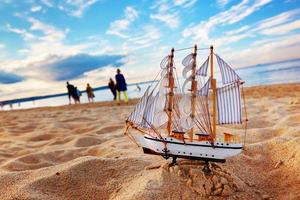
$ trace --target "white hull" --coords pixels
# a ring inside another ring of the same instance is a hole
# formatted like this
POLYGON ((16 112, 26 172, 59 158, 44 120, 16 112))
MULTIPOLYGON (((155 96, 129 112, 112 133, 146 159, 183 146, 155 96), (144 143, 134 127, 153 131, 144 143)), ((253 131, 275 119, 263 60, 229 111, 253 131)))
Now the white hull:
POLYGON ((145 153, 155 154, 162 155, 181 157, 192 159, 203 160, 208 160, 215 161, 224 162, 226 158, 232 157, 241 153, 243 146, 242 144, 231 143, 215 142, 213 147, 210 142, 206 141, 197 141, 191 142, 179 140, 171 137, 163 138, 166 143, 166 147, 160 138, 151 136, 149 135, 133 134, 133 136, 140 146, 143 147, 145 153), (165 146, 167 150, 167 154, 166 155, 165 146))

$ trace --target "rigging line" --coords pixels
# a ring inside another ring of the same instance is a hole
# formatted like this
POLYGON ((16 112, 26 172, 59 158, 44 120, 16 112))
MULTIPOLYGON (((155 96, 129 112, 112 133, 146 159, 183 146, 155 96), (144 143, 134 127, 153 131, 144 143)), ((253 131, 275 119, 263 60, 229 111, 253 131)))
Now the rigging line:
MULTIPOLYGON (((201 117, 196 117, 194 118, 196 126, 203 132, 205 132, 206 131, 202 121, 200 118, 201 117)), ((199 116, 200 116, 198 112, 199 111, 196 111, 196 115, 199 116)))
POLYGON ((204 118, 199 111, 200 109, 199 110, 199 106, 200 105, 196 104, 197 109, 196 112, 198 116, 202 116, 202 117, 200 117, 196 118, 198 122, 202 128, 203 129, 205 130, 203 131, 208 131, 206 130, 207 126, 206 128, 204 127, 208 125, 207 124, 205 121, 205 116, 204 118))
POLYGON ((209 111, 208 98, 207 98, 205 102, 206 104, 206 110, 208 118, 209 129, 210 133, 212 133, 212 129, 210 115, 209 111))
MULTIPOLYGON (((154 80, 149 87, 151 88, 154 82, 156 82, 157 77, 158 79, 159 74, 161 74, 161 73, 163 69, 159 71, 156 76, 154 80)), ((161 77, 158 81, 157 79, 157 82, 153 89, 154 90, 155 90, 157 86, 162 79, 161 77)))
POLYGON ((188 47, 186 48, 177 49, 173 50, 176 52, 177 51, 189 50, 187 49, 193 49, 195 47, 188 47))
POLYGON ((143 116, 143 119, 154 132, 155 134, 156 132, 156 135, 160 137, 160 139, 164 140, 160 133, 159 134, 155 128, 154 128, 152 124, 150 124, 143 116))
MULTIPOLYGON (((192 49, 195 47, 188 47, 186 48, 177 49, 173 50, 176 52, 179 51, 190 50, 188 49, 192 49)), ((211 48, 197 48, 197 51, 202 50, 206 50, 211 48)))
MULTIPOLYGON (((206 124, 206 128, 209 129, 205 131, 210 132, 210 127, 209 112, 207 111, 208 105, 206 104, 207 100, 207 97, 205 96, 198 96, 199 101, 198 102, 200 103, 196 104, 196 105, 200 111, 199 107, 202 109, 200 110, 204 113, 204 117, 203 115, 202 117, 204 121, 205 126, 206 124)), ((203 81, 198 77, 197 80, 201 82, 203 81)), ((205 84, 205 80, 203 85, 204 85, 201 89, 205 87, 206 83, 205 84)))
POLYGON ((200 116, 201 116, 201 115, 197 109, 196 112, 197 116, 198 116, 200 117, 195 117, 196 123, 197 121, 199 125, 196 124, 199 129, 203 132, 207 132, 205 125, 206 125, 202 120, 200 116))
POLYGON ((198 110, 197 113, 200 117, 201 115, 201 121, 203 124, 204 126, 205 124, 205 131, 209 132, 210 131, 206 129, 209 129, 209 125, 207 119, 208 117, 207 116, 205 105, 202 98, 201 100, 200 98, 199 104, 196 104, 198 110), (201 113, 199 113, 200 110, 201 109, 201 113), (200 108, 199 110, 199 105, 200 107, 200 108), (201 114, 202 112, 202 116, 201 114))
POLYGON ((174 109, 175 114, 174 112, 175 115, 174 116, 174 120, 172 120, 172 122, 175 127, 175 128, 179 129, 180 125, 179 127, 180 122, 179 124, 179 120, 180 116, 179 118, 180 113, 178 111, 178 101, 175 97, 174 100, 175 104, 174 109), (176 116, 177 119, 175 119, 176 116))
POLYGON ((241 85, 242 87, 241 86, 242 90, 242 95, 244 107, 245 114, 246 120, 245 121, 245 125, 244 140, 244 148, 245 146, 245 145, 247 133, 246 134, 247 128, 248 118, 247 117, 247 113, 245 100, 244 93, 243 85, 241 85))
POLYGON ((139 147, 141 146, 137 143, 137 142, 132 135, 128 129, 127 131, 127 135, 129 139, 133 142, 139 147))
POLYGON ((202 96, 198 98, 202 99, 201 100, 201 104, 202 110, 204 114, 203 118, 205 122, 207 130, 205 131, 210 132, 210 125, 211 127, 209 113, 208 109, 207 98, 207 97, 202 96))
MULTIPOLYGON (((208 100, 208 96, 201 96, 201 106, 203 110, 203 111, 205 114, 206 123, 208 130, 207 130, 210 134, 212 133, 212 129, 210 116, 209 107, 208 100)), ((202 82, 203 81, 199 78, 201 77, 198 77, 198 81, 202 82)), ((205 84, 205 80, 204 82, 204 86, 207 82, 205 84)), ((209 79, 208 80, 209 82, 209 79)))
POLYGON ((180 81, 179 83, 178 77, 179 77, 177 73, 177 69, 175 67, 175 73, 178 86, 180 94, 181 93, 183 92, 181 86, 180 85, 180 81))
POLYGON ((198 126, 196 122, 196 124, 200 131, 205 132, 206 130, 205 129, 199 120, 200 119, 195 118, 195 121, 198 122, 199 126, 198 126))
POLYGON ((197 51, 211 49, 209 48, 198 48, 197 51))
POLYGON ((211 126, 209 113, 207 101, 207 97, 205 97, 203 101, 203 97, 201 101, 203 111, 205 115, 203 117, 204 120, 206 125, 207 130, 206 131, 210 133, 211 133, 211 126))

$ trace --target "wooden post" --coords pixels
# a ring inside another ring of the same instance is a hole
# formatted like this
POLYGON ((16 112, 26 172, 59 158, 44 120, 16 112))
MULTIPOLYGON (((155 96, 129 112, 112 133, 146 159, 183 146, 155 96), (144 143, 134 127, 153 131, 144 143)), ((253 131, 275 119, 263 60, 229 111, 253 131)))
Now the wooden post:
POLYGON ((173 62, 174 54, 174 48, 172 48, 170 58, 170 65, 168 67, 168 78, 169 82, 168 86, 170 91, 169 90, 168 113, 168 117, 167 132, 168 136, 170 136, 172 132, 172 114, 173 106, 174 88, 174 83, 173 68, 174 60, 173 62))
POLYGON ((213 119, 212 136, 212 142, 214 142, 216 138, 216 79, 214 79, 213 74, 213 46, 211 46, 210 49, 210 64, 211 74, 210 79, 211 77, 211 88, 213 93, 212 98, 212 105, 213 115, 213 119))
MULTIPOLYGON (((194 121, 195 115, 195 106, 197 94, 197 85, 196 74, 197 56, 197 45, 194 46, 194 51, 193 58, 194 60, 192 68, 192 75, 191 92, 191 111, 192 111, 191 115, 192 121, 194 121)), ((194 128, 191 128, 189 132, 189 139, 192 143, 193 140, 194 128)))

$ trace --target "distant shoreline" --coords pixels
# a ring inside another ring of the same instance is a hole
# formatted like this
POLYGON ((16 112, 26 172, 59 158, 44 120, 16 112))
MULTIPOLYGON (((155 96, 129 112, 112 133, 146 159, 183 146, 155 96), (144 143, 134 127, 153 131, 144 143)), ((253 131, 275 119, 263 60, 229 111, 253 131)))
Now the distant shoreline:
MULTIPOLYGON (((8 105, 12 104, 28 102, 33 101, 39 100, 52 98, 57 97, 66 96, 69 94, 65 92, 65 93, 54 94, 48 95, 37 96, 21 98, 8 100, 0 101, 0 106, 8 105)), ((128 86, 141 85, 151 83, 155 81, 143 81, 145 82, 133 83, 128 84, 128 86)), ((108 86, 100 86, 92 89, 95 91, 97 91, 109 89, 108 86)), ((80 92, 85 93, 86 93, 86 90, 83 90, 80 92)))
MULTIPOLYGON (((29 108, 20 109, 6 110, 2 110, 2 112, 21 111, 31 110, 48 109, 52 109, 63 108, 67 106, 78 107, 92 108, 94 107, 113 106, 118 106, 115 101, 97 101, 99 102, 91 103, 86 103, 67 105, 49 106, 45 106, 29 108)), ((258 92, 262 93, 265 89, 266 91, 264 92, 269 92, 270 90, 289 87, 300 88, 300 82, 296 82, 298 83, 288 83, 270 84, 266 85, 252 86, 244 87, 245 96, 250 96, 254 97, 256 96, 252 93, 258 92)), ((132 98, 134 99, 130 99, 129 104, 124 104, 124 106, 128 106, 135 105, 138 101, 139 98, 132 98)))

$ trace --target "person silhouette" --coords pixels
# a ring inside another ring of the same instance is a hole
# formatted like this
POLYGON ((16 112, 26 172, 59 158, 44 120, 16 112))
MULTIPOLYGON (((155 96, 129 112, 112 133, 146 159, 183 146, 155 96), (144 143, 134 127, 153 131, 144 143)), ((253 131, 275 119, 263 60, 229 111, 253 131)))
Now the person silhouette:
POLYGON ((116 90, 116 86, 113 80, 112 79, 111 77, 108 84, 108 86, 110 89, 114 97, 113 99, 116 100, 116 95, 117 97, 116 90))
POLYGON ((68 92, 69 104, 71 104, 71 98, 73 98, 73 99, 76 104, 76 101, 74 97, 75 89, 74 85, 70 84, 69 83, 68 81, 66 82, 67 86, 66 85, 68 92))
POLYGON ((127 91, 127 86, 125 78, 121 73, 120 69, 117 69, 117 74, 115 76, 116 82, 117 98, 117 102, 119 105, 121 97, 121 92, 123 93, 124 97, 124 102, 127 103, 128 103, 128 99, 126 91, 127 91))
POLYGON ((87 83, 86 91, 89 103, 90 102, 94 102, 94 98, 95 96, 93 90, 93 88, 89 85, 91 84, 87 83))

